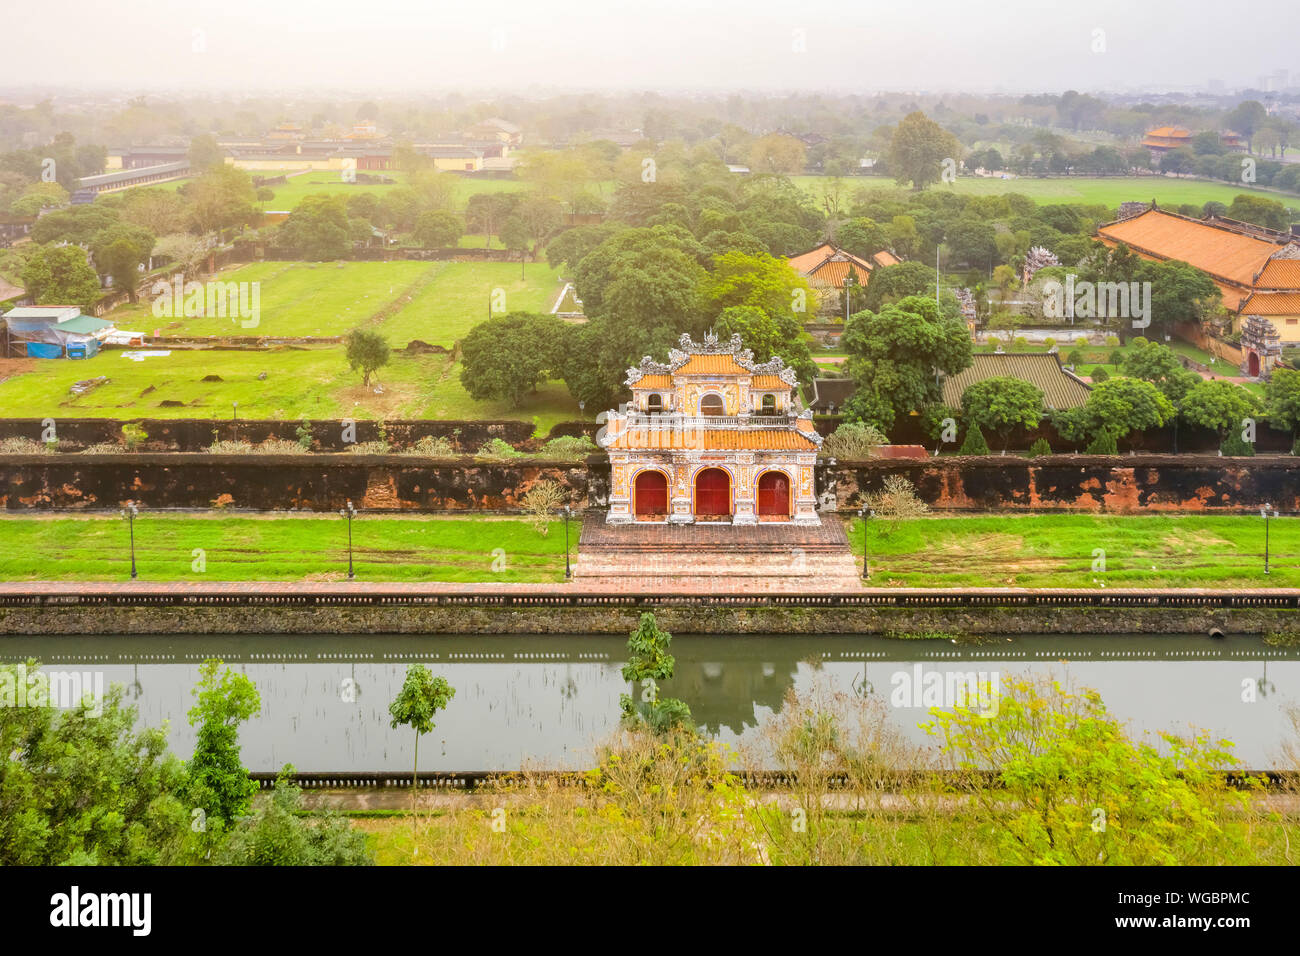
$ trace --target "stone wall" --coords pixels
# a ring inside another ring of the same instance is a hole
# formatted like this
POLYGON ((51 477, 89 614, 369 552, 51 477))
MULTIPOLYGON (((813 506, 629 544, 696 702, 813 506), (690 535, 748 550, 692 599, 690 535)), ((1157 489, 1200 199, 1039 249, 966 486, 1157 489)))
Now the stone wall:
POLYGON ((260 510, 336 511, 348 500, 366 511, 418 511, 511 510, 521 507, 520 499, 538 480, 553 480, 567 487, 573 506, 584 506, 589 495, 585 463, 532 460, 492 463, 471 459, 428 459, 395 455, 326 454, 304 455, 225 455, 173 453, 169 454, 51 455, 12 456, 0 461, 0 507, 9 510, 83 510, 116 509, 129 499, 148 509, 206 509, 214 507, 260 510))
POLYGON ((1129 512, 1141 510, 1253 512, 1268 502, 1283 513, 1300 511, 1300 459, 1292 456, 1259 456, 1252 458, 1223 458, 1216 456, 1106 456, 1058 455, 1032 460, 1010 455, 978 457, 944 457, 921 460, 881 460, 846 462, 818 469, 819 497, 832 492, 838 509, 857 508, 861 494, 880 490, 886 476, 899 473, 914 483, 921 497, 935 508, 949 510, 1061 510, 1092 512, 1129 512))
POLYGON ((792 606, 753 608, 646 606, 635 607, 445 607, 377 606, 355 607, 178 607, 120 606, 69 607, 45 606, 0 607, 0 634, 243 634, 266 635, 298 633, 343 634, 626 634, 635 628, 640 613, 653 610, 660 626, 675 634, 878 634, 940 632, 970 634, 1206 634, 1216 627, 1225 634, 1297 633, 1300 617, 1295 610, 1256 608, 1029 607, 933 608, 792 606))

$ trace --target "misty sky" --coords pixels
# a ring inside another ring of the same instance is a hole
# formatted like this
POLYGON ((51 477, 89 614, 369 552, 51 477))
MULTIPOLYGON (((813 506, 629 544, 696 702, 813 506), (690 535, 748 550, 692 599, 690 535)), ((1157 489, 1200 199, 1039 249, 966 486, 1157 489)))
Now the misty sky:
POLYGON ((1214 77, 1233 87, 1255 85, 1260 75, 1282 68, 1300 70, 1294 59, 1300 4, 1232 7, 1216 0, 1102 0, 1084 3, 960 0, 797 2, 790 0, 606 0, 486 0, 482 2, 431 0, 60 0, 4 1, 0 86, 48 85, 156 92, 177 89, 349 90, 618 89, 918 90, 1023 91, 1158 89, 1201 86, 1214 77), (1104 31, 1104 52, 1093 52, 1096 30, 1104 31))

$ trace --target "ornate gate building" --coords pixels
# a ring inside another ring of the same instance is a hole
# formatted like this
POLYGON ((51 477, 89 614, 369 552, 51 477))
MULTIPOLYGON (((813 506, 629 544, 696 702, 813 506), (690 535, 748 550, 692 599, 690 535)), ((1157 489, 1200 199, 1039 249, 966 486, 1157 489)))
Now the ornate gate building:
POLYGON ((743 525, 769 522, 818 525, 813 473, 821 438, 814 429, 810 411, 802 408, 794 373, 779 357, 759 365, 736 334, 724 345, 710 333, 700 345, 684 334, 665 365, 646 357, 627 373, 633 400, 618 411, 610 411, 600 441, 611 458, 611 486, 607 521, 612 524, 635 522, 687 523, 714 522, 743 525))

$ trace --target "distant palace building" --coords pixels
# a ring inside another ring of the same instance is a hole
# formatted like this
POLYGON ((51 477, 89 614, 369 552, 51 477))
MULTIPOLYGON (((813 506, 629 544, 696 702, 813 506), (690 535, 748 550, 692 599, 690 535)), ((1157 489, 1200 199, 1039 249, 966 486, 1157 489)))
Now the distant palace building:
POLYGON ((900 264, 902 260, 887 250, 878 251, 869 260, 856 256, 830 243, 825 243, 812 250, 788 259, 790 266, 802 276, 806 277, 814 287, 842 289, 850 270, 854 272, 858 284, 865 286, 871 273, 877 268, 900 264))
POLYGON ((615 413, 610 411, 601 441, 611 460, 611 485, 607 521, 612 524, 636 522, 690 523, 720 522, 744 525, 772 522, 818 526, 813 473, 822 439, 813 426, 811 411, 803 409, 794 372, 779 357, 757 364, 737 334, 724 344, 710 333, 700 345, 684 334, 664 365, 647 356, 627 373, 633 401, 615 413))

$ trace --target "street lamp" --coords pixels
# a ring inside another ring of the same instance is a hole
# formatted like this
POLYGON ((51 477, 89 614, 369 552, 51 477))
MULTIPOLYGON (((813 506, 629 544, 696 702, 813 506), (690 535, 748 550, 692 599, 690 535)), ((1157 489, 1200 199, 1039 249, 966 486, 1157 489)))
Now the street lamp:
POLYGON ((1269 567, 1269 519, 1279 517, 1279 513, 1274 509, 1271 503, 1266 503, 1260 510, 1261 517, 1265 520, 1265 539, 1264 572, 1266 575, 1271 573, 1269 567))
POLYGON ((237 417, 238 401, 233 401, 232 403, 233 419, 237 421, 237 417))
POLYGON ((349 557, 348 580, 355 580, 355 575, 353 561, 353 555, 352 532, 351 528, 352 520, 357 514, 357 511, 350 500, 347 500, 345 507, 340 510, 340 515, 346 519, 348 524, 348 545, 349 557))
POLYGON ((131 571, 130 578, 134 580, 138 579, 138 575, 135 556, 134 543, 133 523, 138 514, 138 509, 133 501, 128 501, 124 509, 120 512, 120 516, 128 520, 130 532, 131 571))
POLYGON ((564 520, 565 534, 565 550, 566 564, 565 579, 568 580, 572 577, 569 555, 569 522, 572 516, 572 509, 567 503, 562 510, 564 520))
POLYGON ((864 547, 863 570, 862 576, 864 580, 869 580, 868 547, 868 519, 874 516, 874 511, 869 507, 864 505, 859 512, 863 520, 864 538, 864 547))
POLYGON ((845 311, 845 323, 847 324, 850 314, 850 304, 852 287, 855 283, 853 274, 846 275, 844 287, 845 311))

